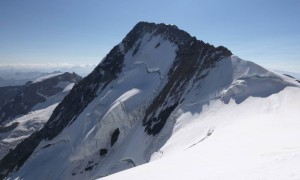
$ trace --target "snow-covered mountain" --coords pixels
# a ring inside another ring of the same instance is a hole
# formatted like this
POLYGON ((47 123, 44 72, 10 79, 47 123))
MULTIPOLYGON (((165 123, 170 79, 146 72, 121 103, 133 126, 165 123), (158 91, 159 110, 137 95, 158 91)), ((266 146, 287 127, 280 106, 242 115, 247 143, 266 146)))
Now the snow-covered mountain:
POLYGON ((11 86, 17 86, 24 85, 26 82, 31 81, 40 77, 60 72, 67 72, 71 73, 74 72, 82 77, 84 77, 90 73, 95 67, 97 65, 81 65, 64 63, 58 64, 53 64, 49 63, 43 64, 23 64, 19 63, 21 64, 0 64, 0 87, 11 86))
MULTIPOLYGON (((57 73, 51 74, 46 76, 40 77, 33 81, 29 82, 25 85, 19 87, 19 89, 12 92, 13 96, 16 91, 18 93, 9 99, 5 99, 5 102, 0 104, 5 104, 0 107, 0 125, 20 115, 23 115, 31 111, 41 109, 39 103, 47 102, 47 107, 48 105, 49 97, 57 94, 58 93, 63 91, 65 87, 72 83, 76 83, 82 78, 73 72, 73 74, 69 73, 57 73), (33 107, 37 105, 40 107, 33 107)), ((9 94, 12 90, 8 88, 6 89, 6 94, 9 94)), ((59 100, 55 100, 53 101, 59 102, 59 100)))
POLYGON ((0 88, 1 93, 0 104, 1 123, 0 130, 0 159, 4 157, 7 153, 23 140, 33 133, 41 129, 52 113, 54 109, 63 99, 67 95, 74 85, 80 81, 81 77, 75 74, 65 73, 56 73, 41 77, 32 82, 28 82, 27 84, 22 86, 4 87, 0 88))
MULTIPOLYGON (((271 128, 270 135, 261 138, 264 140, 281 141, 288 139, 275 137, 281 122, 291 128, 299 127, 299 123, 294 119, 300 115, 295 109, 299 103, 299 83, 294 79, 271 72, 251 62, 241 60, 224 47, 215 47, 201 41, 172 25, 139 22, 127 35, 122 42, 112 49, 94 71, 73 87, 71 91, 57 107, 43 128, 26 139, 0 161, 0 171, 1 177, 5 177, 25 179, 95 179, 107 176, 157 159, 161 160, 111 176, 111 178, 121 179, 123 175, 132 179, 153 178, 162 179, 172 173, 167 170, 169 166, 173 166, 175 180, 180 167, 192 167, 196 169, 194 173, 207 170, 204 163, 208 163, 208 167, 212 168, 218 163, 202 162, 213 157, 221 159, 225 155, 235 156, 236 164, 239 157, 243 156, 243 151, 236 150, 237 145, 241 145, 247 157, 247 140, 252 136, 257 139, 264 133, 268 133, 268 129, 259 129, 261 127, 267 128, 273 117, 276 125, 271 128), (290 92, 296 95, 290 108, 288 102, 291 98, 290 92), (156 163, 158 168, 153 168, 152 174, 147 173, 147 167, 152 168, 156 163), (291 121, 285 122, 282 117, 289 117, 291 121), (286 116, 286 110, 294 114, 291 116, 286 116), (204 159, 199 158, 198 152, 203 154, 204 159), (230 149, 223 148, 221 143, 225 144, 230 149), (233 142, 227 145, 225 141, 233 142), (258 132, 253 131, 257 126, 258 132), (177 163, 177 154, 180 159, 177 163), (213 148, 218 148, 215 153, 213 148)), ((249 141, 249 146, 255 148, 265 141, 249 141)), ((294 140, 282 147, 288 148, 292 145, 297 146, 294 140)), ((299 134, 295 131, 283 135, 294 135, 299 138, 299 134)), ((221 163, 230 162, 229 158, 225 157, 221 163)), ((222 173, 213 177, 222 177, 222 173)), ((236 166, 229 166, 229 171, 236 166)), ((201 177, 210 178, 207 174, 201 177)), ((275 145, 270 147, 281 148, 275 145)))

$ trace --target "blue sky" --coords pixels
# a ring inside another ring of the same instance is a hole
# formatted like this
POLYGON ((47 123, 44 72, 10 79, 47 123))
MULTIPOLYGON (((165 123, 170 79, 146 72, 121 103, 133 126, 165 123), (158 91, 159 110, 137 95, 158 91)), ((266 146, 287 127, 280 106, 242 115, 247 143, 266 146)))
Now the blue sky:
POLYGON ((216 46, 223 45, 230 49, 233 53, 246 60, 250 60, 269 68, 296 72, 300 72, 300 0, 294 0, 250 0, 204 0, 154 0, 150 1, 142 0, 129 0, 125 1, 117 0, 29 0, 0 0, 0 64, 9 64, 28 63, 32 64, 55 63, 88 64, 98 64, 114 45, 120 42, 136 23, 140 21, 173 24, 202 40, 216 46))

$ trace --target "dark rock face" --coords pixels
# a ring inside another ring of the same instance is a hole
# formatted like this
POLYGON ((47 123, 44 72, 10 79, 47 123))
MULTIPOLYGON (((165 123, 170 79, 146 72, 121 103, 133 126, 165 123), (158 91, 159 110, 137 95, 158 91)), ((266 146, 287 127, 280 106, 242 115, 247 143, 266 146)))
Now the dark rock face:
POLYGON ((68 124, 73 122, 77 117, 84 109, 97 95, 98 89, 103 90, 112 80, 116 79, 121 71, 123 64, 124 55, 119 50, 118 46, 115 46, 107 56, 104 61, 95 68, 91 74, 84 78, 81 82, 74 86, 70 93, 65 98, 57 107, 54 111, 48 122, 45 124, 45 128, 43 130, 46 134, 46 138, 51 140, 61 132, 68 124))
POLYGON ((13 118, 14 118, 19 115, 23 115, 28 113, 29 111, 30 113, 31 108, 37 104, 43 102, 45 102, 47 97, 54 95, 63 90, 61 87, 56 87, 56 85, 60 82, 66 81, 72 83, 76 83, 80 81, 81 79, 82 78, 74 73, 73 74, 69 73, 66 73, 47 79, 43 81, 35 83, 29 83, 24 86, 19 87, 16 91, 16 95, 8 102, 1 107, 0 112, 0 123, 2 123, 13 118))
POLYGON ((300 80, 299 80, 292 76, 287 74, 282 74, 293 79, 299 83, 300 83, 300 80))
POLYGON ((100 149, 99 155, 102 157, 106 155, 108 151, 106 150, 108 149, 100 149))
MULTIPOLYGON (((145 131, 150 135, 155 135, 160 132, 164 125, 167 118, 155 117, 155 114, 161 114, 160 110, 164 111, 167 110, 171 114, 170 110, 174 110, 180 103, 183 94, 191 78, 195 76, 196 80, 199 80, 205 77, 208 70, 214 67, 217 62, 226 57, 232 55, 231 51, 222 46, 218 47, 213 46, 190 36, 187 32, 180 30, 175 25, 156 24, 152 23, 140 22, 133 29, 124 40, 126 49, 132 48, 136 40, 145 33, 154 33, 154 35, 160 35, 177 45, 178 49, 176 53, 176 59, 168 73, 168 79, 167 83, 160 93, 156 97, 150 106, 147 110, 142 124, 145 126, 145 131), (167 100, 169 100, 169 104, 166 104, 167 100)), ((158 44, 154 47, 158 47, 161 44, 158 44)))
POLYGON ((4 133, 10 131, 18 126, 19 123, 17 122, 12 123, 11 125, 7 126, 0 126, 0 133, 4 133))
POLYGON ((176 59, 174 63, 169 71, 168 76, 168 82, 162 90, 156 97, 148 109, 147 109, 145 117, 143 121, 143 125, 145 126, 145 131, 150 135, 155 135, 160 132, 164 126, 166 119, 162 112, 168 111, 166 114, 171 114, 171 110, 173 111, 183 98, 182 96, 188 84, 192 77, 198 80, 203 78, 206 76, 205 71, 215 66, 215 64, 223 58, 233 55, 227 48, 221 46, 216 48, 211 45, 198 40, 194 37, 191 37, 187 32, 180 30, 175 26, 169 26, 162 24, 156 26, 152 24, 148 24, 146 27, 149 29, 153 28, 155 32, 159 34, 163 34, 168 40, 178 45, 178 49, 176 53, 176 59), (159 114, 160 117, 155 117, 155 114, 159 114), (167 99, 170 102, 167 105, 167 99), (159 112, 162 108, 163 110, 161 113, 159 112))
MULTIPOLYGON (((176 58, 168 73, 168 80, 164 87, 156 96, 151 104, 147 109, 143 120, 143 124, 145 128, 145 132, 149 135, 155 135, 159 133, 164 126, 171 113, 179 106, 184 92, 189 82, 192 78, 199 80, 206 76, 208 69, 215 66, 215 63, 226 57, 230 56, 231 52, 227 49, 223 47, 215 47, 198 40, 194 37, 191 37, 187 32, 180 30, 175 26, 171 25, 159 24, 140 22, 129 32, 122 42, 123 48, 116 46, 109 52, 106 57, 94 70, 94 71, 73 87, 71 91, 56 108, 48 121, 45 125, 42 130, 33 134, 22 142, 12 151, 3 158, 0 162, 0 178, 5 177, 9 173, 23 165, 23 164, 42 140, 50 140, 57 136, 63 129, 73 122, 91 101, 110 83, 119 76, 124 65, 124 55, 135 46, 135 43, 146 33, 153 33, 153 35, 159 35, 177 45, 176 58)), ((111 146, 115 144, 118 139, 121 131, 117 128, 112 134, 111 139, 111 146)), ((107 153, 107 149, 101 149, 98 155, 103 156, 107 153)), ((139 51, 139 44, 133 51, 133 55, 139 51)), ((88 167, 87 171, 92 170, 92 167, 88 167)), ((160 47, 158 43, 154 48, 160 47)))
POLYGON ((8 153, 0 162, 0 178, 2 179, 10 172, 15 169, 16 170, 26 161, 31 154, 32 153, 31 149, 34 149, 39 143, 42 139, 38 132, 34 132, 31 136, 26 139, 26 143, 25 141, 23 141, 13 150, 8 153))
POLYGON ((291 78, 295 79, 296 78, 292 76, 287 74, 282 74, 284 75, 291 78))
POLYGON ((170 115, 173 111, 178 105, 178 103, 177 103, 173 105, 160 112, 157 118, 155 116, 152 120, 151 118, 151 123, 152 127, 150 129, 147 125, 145 130, 150 134, 151 134, 155 135, 159 133, 164 126, 166 122, 170 115))
POLYGON ((4 105, 10 101, 18 94, 23 91, 26 87, 25 85, 21 86, 12 86, 0 87, 0 108, 4 105))
POLYGON ((120 132, 118 127, 117 130, 116 128, 111 137, 111 146, 113 146, 118 139, 120 132))

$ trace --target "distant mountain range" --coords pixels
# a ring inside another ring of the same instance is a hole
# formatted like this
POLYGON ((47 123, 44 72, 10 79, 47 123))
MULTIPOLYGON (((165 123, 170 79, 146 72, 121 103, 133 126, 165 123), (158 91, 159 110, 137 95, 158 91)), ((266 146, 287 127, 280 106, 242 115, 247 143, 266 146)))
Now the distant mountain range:
POLYGON ((12 86, 23 85, 27 82, 46 75, 51 74, 58 72, 70 72, 70 73, 74 72, 78 74, 83 77, 84 77, 92 71, 95 67, 95 65, 87 65, 83 66, 75 65, 59 65, 59 64, 55 66, 47 66, 47 64, 43 65, 29 65, 27 66, 23 65, 19 65, 15 64, 17 65, 5 65, 7 66, 1 65, 0 68, 0 87, 8 86, 12 86))
POLYGON ((39 72, 26 72, 12 71, 0 70, 0 87, 11 86, 15 86, 24 85, 29 81, 31 81, 37 78, 48 75, 49 74, 58 73, 56 72, 51 72, 47 73, 39 72))

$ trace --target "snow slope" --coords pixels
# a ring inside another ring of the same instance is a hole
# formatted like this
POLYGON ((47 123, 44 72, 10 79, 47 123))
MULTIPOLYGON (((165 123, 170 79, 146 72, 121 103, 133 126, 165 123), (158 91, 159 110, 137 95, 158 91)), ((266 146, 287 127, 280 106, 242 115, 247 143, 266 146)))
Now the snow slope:
POLYGON ((204 105, 202 113, 195 113, 187 112, 181 113, 173 130, 172 136, 160 150, 163 153, 157 153, 152 156, 152 159, 160 159, 150 163, 103 178, 108 180, 127 179, 209 179, 300 179, 300 147, 299 145, 300 135, 299 131, 300 123, 299 119, 300 115, 300 89, 295 87, 288 87, 278 93, 265 98, 257 97, 250 97, 240 104, 236 104, 232 99, 227 105, 219 100, 212 101, 209 105, 204 105))
POLYGON ((298 146, 300 138, 299 128, 300 106, 300 88, 295 80, 269 71, 253 63, 241 60, 233 55, 229 60, 223 60, 206 78, 202 83, 207 86, 201 88, 197 87, 185 95, 185 99, 181 106, 173 113, 174 125, 171 131, 171 136, 161 148, 151 156, 151 163, 112 175, 103 179, 300 179, 300 146, 298 146), (220 82, 212 84, 208 82, 220 82))

